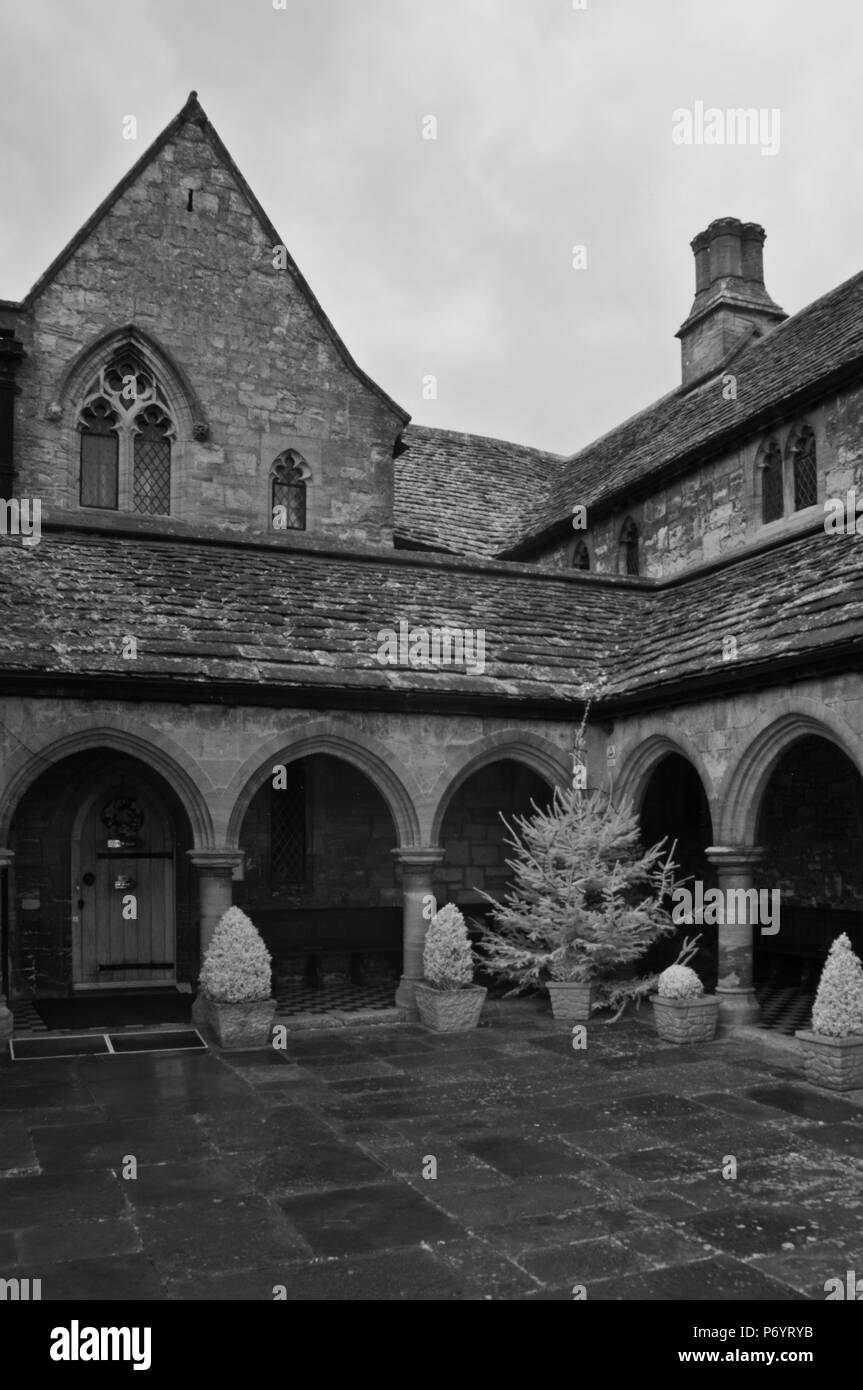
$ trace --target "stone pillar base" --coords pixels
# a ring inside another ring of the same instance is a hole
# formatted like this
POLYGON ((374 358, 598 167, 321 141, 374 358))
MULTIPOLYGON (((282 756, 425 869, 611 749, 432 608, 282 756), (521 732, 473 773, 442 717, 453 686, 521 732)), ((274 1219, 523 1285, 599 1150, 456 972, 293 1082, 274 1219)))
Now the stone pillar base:
POLYGON ((734 991, 724 991, 718 988, 717 995, 720 1002, 718 1030, 720 1034, 726 1035, 741 1026, 752 1026, 760 1023, 760 1011, 754 989, 745 989, 734 991))
POLYGON ((403 1010, 406 1020, 414 1020, 419 1018, 419 1013, 415 999, 415 990, 416 980, 410 979, 403 975, 400 980, 395 996, 395 1006, 403 1010))

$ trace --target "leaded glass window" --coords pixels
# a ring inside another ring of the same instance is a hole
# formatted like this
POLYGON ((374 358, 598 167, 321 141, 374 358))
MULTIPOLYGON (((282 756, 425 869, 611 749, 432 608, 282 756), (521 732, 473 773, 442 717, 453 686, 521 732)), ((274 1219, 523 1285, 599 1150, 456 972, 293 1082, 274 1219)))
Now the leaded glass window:
POLYGON ((762 522, 766 524, 780 518, 783 514, 783 480, 782 457, 778 444, 772 439, 765 447, 760 467, 761 477, 762 522))
POLYGON ((107 400, 97 397, 90 402, 82 413, 80 422, 81 438, 80 463, 80 506, 113 509, 118 508, 118 454, 117 415, 107 400))
POLYGON ((171 422, 159 405, 150 405, 137 417, 133 453, 133 511, 146 514, 169 514, 171 495, 171 422))
POLYGON ((291 529, 304 530, 306 526, 306 487, 309 474, 308 466, 296 452, 291 450, 277 460, 272 470, 272 525, 275 530, 291 529))
POLYGON ((814 431, 809 425, 803 425, 794 438, 791 449, 794 493, 794 511, 817 505, 817 474, 816 445, 814 431))
POLYGON ((156 378, 136 352, 126 348, 100 369, 79 410, 78 425, 81 435, 80 472, 80 504, 85 507, 122 508, 146 514, 170 514, 171 493, 171 446, 176 432, 169 408, 156 378))
POLYGON ((282 886, 301 886, 307 882, 307 809, 305 773, 301 765, 287 765, 287 786, 270 788, 270 867, 271 883, 282 886))

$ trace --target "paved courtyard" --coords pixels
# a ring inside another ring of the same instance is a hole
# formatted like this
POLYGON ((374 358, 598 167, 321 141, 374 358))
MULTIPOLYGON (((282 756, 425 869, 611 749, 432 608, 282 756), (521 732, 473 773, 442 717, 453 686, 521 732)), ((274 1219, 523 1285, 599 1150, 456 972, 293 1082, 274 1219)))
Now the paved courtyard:
POLYGON ((446 1037, 412 1027, 375 1026, 291 1035, 285 1052, 159 1054, 0 1064, 0 1275, 41 1278, 43 1299, 268 1299, 283 1285, 287 1299, 572 1299, 574 1285, 583 1285, 588 1299, 824 1299, 824 1281, 863 1267, 863 1092, 840 1098, 805 1085, 792 1047, 769 1054, 750 1044, 724 1041, 685 1049, 660 1043, 646 1017, 614 1025, 592 1024, 585 1052, 535 1007, 497 1005, 477 1033, 446 1037))

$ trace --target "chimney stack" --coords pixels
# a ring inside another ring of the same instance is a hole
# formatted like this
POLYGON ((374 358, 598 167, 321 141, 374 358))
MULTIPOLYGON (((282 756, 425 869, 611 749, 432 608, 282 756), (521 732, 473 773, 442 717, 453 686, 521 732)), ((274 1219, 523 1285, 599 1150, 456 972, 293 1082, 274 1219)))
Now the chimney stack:
POLYGON ((723 218, 715 221, 692 241, 696 272, 696 293, 690 313, 676 335, 681 340, 682 378, 684 387, 692 386, 718 372, 755 326, 760 337, 788 317, 766 292, 763 276, 763 257, 764 229, 756 223, 741 223, 737 218, 723 218))

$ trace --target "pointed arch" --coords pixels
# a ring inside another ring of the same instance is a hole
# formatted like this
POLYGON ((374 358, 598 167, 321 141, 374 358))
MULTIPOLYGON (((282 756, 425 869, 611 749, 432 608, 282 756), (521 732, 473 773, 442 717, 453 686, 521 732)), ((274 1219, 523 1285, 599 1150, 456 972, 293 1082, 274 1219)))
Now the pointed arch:
POLYGON ((202 441, 209 436, 209 427, 203 405, 184 371, 167 348, 152 335, 133 324, 127 324, 102 334, 85 345, 67 366, 57 384, 54 409, 69 423, 74 423, 78 411, 91 382, 120 355, 128 353, 159 382, 180 435, 202 441))

